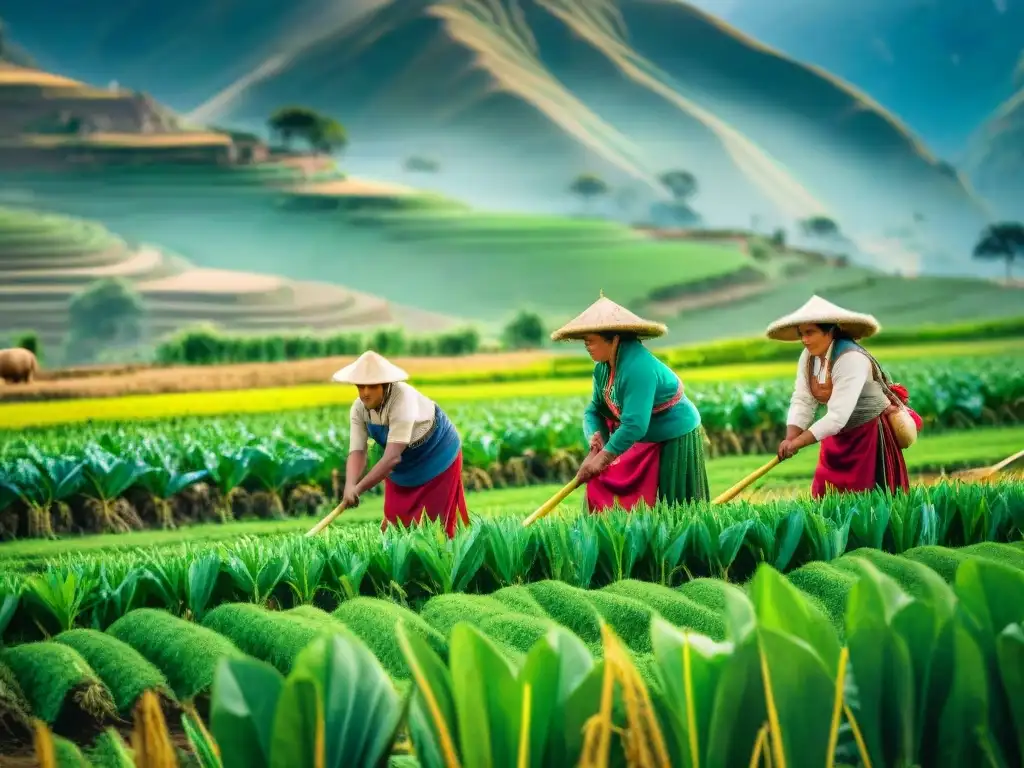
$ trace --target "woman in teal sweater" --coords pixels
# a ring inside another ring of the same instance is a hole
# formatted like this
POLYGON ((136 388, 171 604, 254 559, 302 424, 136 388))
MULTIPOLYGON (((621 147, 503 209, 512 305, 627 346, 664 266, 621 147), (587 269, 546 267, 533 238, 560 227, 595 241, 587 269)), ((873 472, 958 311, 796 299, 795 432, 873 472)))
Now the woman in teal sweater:
POLYGON ((603 296, 578 317, 552 334, 552 340, 582 340, 595 363, 592 398, 585 411, 582 425, 591 450, 578 471, 578 479, 587 485, 587 506, 591 512, 606 510, 616 504, 630 510, 642 501, 651 507, 658 501, 674 505, 709 498, 700 413, 685 395, 680 378, 641 343, 641 339, 664 335, 666 326, 642 319, 603 296))

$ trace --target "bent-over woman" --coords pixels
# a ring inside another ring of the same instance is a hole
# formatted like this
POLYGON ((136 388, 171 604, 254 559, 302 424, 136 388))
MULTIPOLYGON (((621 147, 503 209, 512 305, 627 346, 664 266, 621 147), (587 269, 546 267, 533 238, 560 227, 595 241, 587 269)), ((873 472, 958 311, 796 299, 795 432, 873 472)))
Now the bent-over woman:
POLYGON ((459 518, 465 525, 469 522, 462 478, 462 452, 459 434, 442 409, 406 382, 407 373, 375 352, 369 351, 333 375, 333 382, 355 384, 359 395, 350 410, 350 450, 346 466, 346 479, 343 500, 349 507, 357 506, 363 493, 384 481, 384 518, 381 528, 400 522, 404 527, 418 522, 424 513, 431 520, 441 520, 449 537, 453 538, 459 518), (366 474, 368 438, 384 448, 383 456, 366 474))
POLYGON ((602 296, 584 312, 551 335, 552 340, 582 340, 594 363, 592 399, 585 409, 582 426, 591 451, 579 469, 578 478, 587 485, 586 504, 591 513, 606 510, 618 503, 623 509, 632 509, 641 501, 652 507, 657 502, 677 504, 709 498, 700 414, 685 394, 679 377, 644 346, 640 339, 660 337, 667 331, 664 325, 643 319, 602 296))
MULTIPOLYGON (((778 446, 779 459, 788 459, 804 447, 820 442, 819 458, 811 489, 812 497, 819 498, 829 489, 844 492, 861 492, 879 488, 895 492, 909 487, 906 463, 890 418, 907 399, 906 390, 891 382, 872 355, 857 342, 878 333, 880 326, 873 316, 849 311, 815 295, 803 307, 771 324, 767 330, 768 337, 777 340, 802 342, 804 349, 800 356, 787 422, 786 438, 778 446), (827 406, 826 414, 814 421, 819 405, 827 406)), ((907 409, 918 430, 921 425, 919 417, 907 409)))

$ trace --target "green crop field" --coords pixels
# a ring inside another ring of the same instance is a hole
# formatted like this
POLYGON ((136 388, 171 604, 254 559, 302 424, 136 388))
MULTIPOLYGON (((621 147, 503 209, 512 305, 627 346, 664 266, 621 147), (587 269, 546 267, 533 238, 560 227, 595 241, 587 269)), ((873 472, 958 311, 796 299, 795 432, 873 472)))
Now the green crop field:
MULTIPOLYGON (((3 537, 32 537, 79 531, 106 533, 249 516, 276 518, 314 513, 334 494, 332 473, 343 467, 348 452, 347 413, 343 406, 316 411, 218 420, 192 417, 148 423, 101 423, 22 432, 5 441, 0 453, 0 526, 3 537)), ((995 461, 1018 451, 1023 439, 1017 426, 1024 418, 1024 386, 1013 361, 977 366, 970 372, 944 367, 911 369, 903 379, 925 424, 922 441, 907 454, 921 472, 957 469, 995 461), (945 432, 954 435, 926 459, 928 442, 945 432)), ((566 482, 574 475, 584 451, 580 427, 585 399, 546 399, 482 402, 447 409, 463 437, 464 485, 474 490, 566 482)), ((783 436, 790 385, 780 382, 750 389, 723 386, 689 392, 701 413, 710 457, 771 454, 783 436)), ((809 464, 799 470, 809 477, 809 464)))
MULTIPOLYGON (((361 232, 378 238, 368 262, 373 264, 375 274, 402 274, 402 285, 392 289, 412 292, 387 297, 434 311, 483 320, 501 320, 514 310, 527 306, 539 308, 552 317, 577 314, 595 300, 602 288, 622 303, 642 302, 654 289, 728 275, 756 263, 734 245, 690 242, 658 242, 618 223, 603 220, 483 213, 442 208, 374 214, 356 213, 343 219, 361 232), (642 261, 644 269, 632 267, 642 261)), ((349 277, 349 284, 360 288, 358 278, 349 277)), ((358 275, 361 268, 352 264, 349 271, 358 275)))
MULTIPOLYGON (((591 738, 565 720, 616 730, 635 747, 639 734, 676 756, 725 747, 749 758, 766 732, 792 765, 829 766, 836 755, 869 755, 881 766, 903 758, 924 765, 957 765, 983 748, 972 739, 955 739, 964 723, 938 727, 949 707, 980 694, 987 705, 974 713, 973 732, 1016 760, 1015 667, 1024 643, 1018 622, 1024 607, 1024 549, 1019 542, 1024 486, 938 488, 887 504, 872 498, 870 517, 841 499, 819 512, 805 505, 737 509, 732 516, 666 511, 549 522, 525 530, 513 519, 472 528, 448 544, 431 529, 389 536, 382 543, 334 533, 317 540, 294 538, 191 551, 66 561, 37 576, 6 578, 0 613, 9 643, 0 653, 4 695, 0 702, 12 752, 27 741, 30 716, 49 725, 41 737, 68 753, 86 752, 97 763, 113 748, 130 753, 112 726, 133 712, 150 712, 149 736, 183 727, 189 744, 201 757, 213 741, 234 745, 234 760, 255 759, 223 716, 228 688, 271 711, 288 706, 289 681, 304 676, 352 689, 339 703, 314 715, 307 728, 337 735, 340 723, 371 695, 378 712, 373 759, 347 756, 346 765, 370 766, 390 752, 415 752, 421 766, 451 765, 433 760, 437 732, 416 723, 433 710, 454 736, 449 750, 470 765, 480 735, 457 728, 483 700, 496 710, 486 727, 509 732, 524 765, 575 765, 591 738), (687 706, 708 717, 717 695, 734 699, 742 688, 723 669, 758 684, 741 715, 687 737, 687 706), (575 708, 556 697, 553 730, 535 734, 530 722, 511 717, 525 702, 544 711, 543 677, 560 671, 564 695, 581 692, 575 708), (889 696, 922 706, 924 732, 886 710, 889 696), (629 692, 655 700, 654 719, 641 729, 629 692), (873 736, 897 727, 907 738, 895 746, 873 736), (399 698, 409 693, 414 706, 405 729, 399 698), (614 687, 624 696, 618 705, 599 693, 614 687), (887 666, 887 642, 905 649, 887 666), (930 671, 932 683, 913 682, 921 669, 930 671), (439 712, 428 703, 438 695, 449 704, 439 712), (542 759, 551 750, 566 757, 554 764, 542 759), (209 732, 198 725, 199 712, 208 713, 209 732), (935 751, 954 756, 936 763, 935 751), (858 688, 843 685, 848 672, 858 688)), ((313 730, 242 712, 250 730, 299 750, 313 730)))
MULTIPOLYGON (((21 538, 0 543, 0 562, 10 567, 37 569, 45 561, 76 553, 94 553, 141 548, 164 548, 208 542, 228 543, 242 536, 271 536, 309 530, 327 509, 323 504, 312 515, 308 508, 295 507, 287 517, 259 519, 251 509, 253 499, 236 492, 235 502, 241 514, 250 505, 244 516, 224 525, 209 508, 202 517, 202 507, 190 508, 185 505, 196 498, 183 494, 174 505, 176 528, 153 527, 137 531, 96 535, 73 535, 61 529, 58 516, 50 517, 59 523, 54 528, 64 534, 59 539, 21 538)), ((1024 443, 1024 427, 973 430, 969 442, 958 432, 924 437, 905 455, 912 480, 958 469, 989 466, 1019 451, 1024 443)), ((520 487, 467 492, 467 501, 472 519, 508 516, 524 518, 557 492, 562 485, 538 483, 520 487)), ((771 498, 807 496, 818 450, 810 447, 754 483, 746 494, 754 499, 764 496, 771 498)), ((711 494, 721 493, 765 463, 770 457, 762 455, 720 457, 707 463, 711 494)), ((382 519, 382 496, 368 494, 357 509, 348 511, 334 522, 334 527, 377 529, 382 519)), ((577 490, 560 505, 555 515, 570 515, 579 510, 583 500, 583 490, 577 490)), ((142 488, 125 496, 147 514, 144 523, 154 508, 148 505, 142 488)), ((153 517, 154 527, 160 523, 153 517)))
MULTIPOLYGON (((39 427, 95 421, 126 421, 166 419, 190 415, 207 417, 301 410, 330 406, 348 406, 354 401, 354 389, 336 384, 306 384, 281 387, 266 387, 241 390, 202 389, 182 392, 0 402, 0 429, 39 427)), ((567 357, 519 369, 466 371, 421 376, 413 382, 427 395, 444 406, 488 400, 530 399, 545 396, 585 396, 590 390, 592 365, 577 357, 567 357)), ((1020 364, 1024 339, 986 342, 956 342, 886 348, 880 354, 891 376, 917 375, 918 370, 940 375, 944 370, 969 379, 974 369, 982 376, 1012 374, 1020 364)), ((685 349, 671 350, 664 357, 676 369, 688 391, 708 390, 710 384, 757 389, 759 384, 779 392, 780 381, 791 380, 796 370, 794 362, 757 362, 746 364, 704 365, 694 358, 705 353, 685 349)))
POLYGON ((670 331, 664 339, 665 344, 697 343, 713 339, 744 337, 761 334, 768 323, 802 305, 811 295, 818 294, 839 305, 875 315, 885 327, 908 327, 933 323, 940 316, 944 322, 995 320, 1019 315, 1024 296, 1021 288, 978 279, 949 277, 902 277, 886 275, 859 267, 839 268, 821 265, 811 265, 769 286, 764 292, 684 312, 666 322, 670 331))

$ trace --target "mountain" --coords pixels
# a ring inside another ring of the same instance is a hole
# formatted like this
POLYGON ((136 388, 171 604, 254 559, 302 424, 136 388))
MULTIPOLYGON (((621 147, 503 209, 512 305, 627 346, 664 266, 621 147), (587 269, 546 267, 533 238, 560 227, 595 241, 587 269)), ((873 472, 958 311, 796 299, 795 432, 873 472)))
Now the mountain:
POLYGON ((26 67, 32 67, 36 65, 30 54, 13 41, 9 39, 3 20, 0 18, 0 63, 26 67))
POLYGON ((409 155, 429 155, 441 163, 434 187, 487 206, 566 210, 578 207, 566 191, 573 176, 595 171, 617 190, 629 189, 647 206, 666 196, 656 176, 678 167, 696 175, 701 192, 690 204, 711 225, 786 225, 815 214, 831 215, 848 235, 870 234, 915 220, 928 222, 929 237, 948 246, 925 267, 943 272, 971 269, 966 249, 984 223, 986 209, 954 169, 937 158, 904 125, 871 98, 816 66, 802 64, 679 0, 377 0, 340 4, 324 0, 299 0, 285 5, 266 0, 184 0, 175 4, 54 0, 43 9, 27 3, 8 12, 12 27, 44 66, 91 81, 124 79, 198 121, 259 127, 274 108, 295 101, 333 114, 346 125, 351 141, 346 163, 362 174, 393 177, 409 155))
POLYGON ((749 0, 696 0, 697 4, 719 12, 730 24, 799 60, 814 64, 866 91, 920 134, 942 157, 957 162, 971 135, 1012 92, 1011 75, 1024 47, 1024 4, 1018 0, 851 0, 824 3, 817 0, 773 0, 769 3, 749 0))
POLYGON ((977 135, 966 167, 979 191, 991 200, 998 216, 1005 219, 1024 220, 1024 82, 1019 91, 996 110, 977 135))

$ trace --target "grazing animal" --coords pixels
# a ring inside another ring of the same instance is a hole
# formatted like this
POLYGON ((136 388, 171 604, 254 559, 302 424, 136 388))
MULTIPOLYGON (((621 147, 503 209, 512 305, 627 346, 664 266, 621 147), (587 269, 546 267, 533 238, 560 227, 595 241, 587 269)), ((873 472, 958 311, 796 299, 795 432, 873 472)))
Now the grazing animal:
POLYGON ((30 351, 22 348, 10 348, 0 350, 0 377, 7 383, 31 383, 38 368, 36 356, 30 351))

